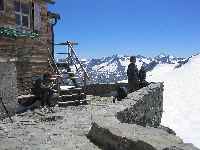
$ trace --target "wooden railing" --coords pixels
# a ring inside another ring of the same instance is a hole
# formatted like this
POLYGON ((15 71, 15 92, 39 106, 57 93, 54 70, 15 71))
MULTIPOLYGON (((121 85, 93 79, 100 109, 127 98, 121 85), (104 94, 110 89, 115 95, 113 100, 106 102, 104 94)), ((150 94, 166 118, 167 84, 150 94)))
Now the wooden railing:
POLYGON ((57 73, 55 74, 60 75, 60 73, 54 59, 52 55, 52 54, 48 48, 49 57, 50 56, 48 60, 48 62, 50 66, 54 73, 57 73))
POLYGON ((71 61, 75 67, 77 72, 78 72, 79 76, 80 77, 81 77, 80 72, 80 71, 83 72, 83 80, 84 88, 86 87, 87 81, 88 80, 90 80, 90 78, 87 73, 84 67, 78 58, 73 47, 71 42, 69 40, 68 42, 67 40, 66 45, 68 45, 68 52, 69 50, 68 55, 68 57, 71 61), (77 65, 77 64, 80 66, 79 68, 77 65), (79 70, 80 69, 82 70, 79 70))

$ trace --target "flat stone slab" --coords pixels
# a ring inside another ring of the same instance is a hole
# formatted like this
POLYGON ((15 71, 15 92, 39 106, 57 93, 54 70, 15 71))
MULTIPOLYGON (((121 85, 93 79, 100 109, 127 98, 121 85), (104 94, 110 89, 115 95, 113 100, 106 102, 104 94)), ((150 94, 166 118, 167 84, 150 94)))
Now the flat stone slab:
POLYGON ((131 149, 144 150, 161 150, 167 147, 169 147, 177 145, 183 143, 183 141, 179 138, 164 131, 163 130, 150 127, 146 128, 135 124, 129 124, 121 123, 116 119, 114 115, 109 114, 109 115, 105 114, 100 117, 95 116, 94 122, 92 127, 88 135, 88 137, 98 145, 103 148, 103 149, 108 150, 109 148, 113 150, 127 150, 131 149), (122 148, 119 148, 119 144, 120 146, 122 148), (141 145, 142 142, 142 147, 141 145))

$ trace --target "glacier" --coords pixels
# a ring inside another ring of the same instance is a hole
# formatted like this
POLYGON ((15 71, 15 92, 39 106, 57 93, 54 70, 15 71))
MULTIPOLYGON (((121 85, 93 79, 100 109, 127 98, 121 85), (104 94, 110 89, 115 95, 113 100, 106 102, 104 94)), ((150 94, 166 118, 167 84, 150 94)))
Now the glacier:
POLYGON ((200 147, 200 120, 198 116, 200 115, 200 85, 200 54, 191 57, 187 63, 176 69, 175 64, 165 64, 157 65, 152 71, 148 72, 147 77, 147 81, 157 81, 164 82, 164 110, 162 120, 162 124, 171 128, 187 143, 192 143, 198 147, 200 147))

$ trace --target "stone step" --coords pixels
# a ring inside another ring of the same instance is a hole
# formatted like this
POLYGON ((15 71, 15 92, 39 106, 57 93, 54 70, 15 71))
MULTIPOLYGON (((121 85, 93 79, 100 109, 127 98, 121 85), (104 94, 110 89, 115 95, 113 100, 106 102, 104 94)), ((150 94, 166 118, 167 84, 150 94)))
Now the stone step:
POLYGON ((65 91, 75 88, 75 86, 63 85, 64 86, 60 86, 61 91, 65 91))
POLYGON ((83 90, 82 88, 72 88, 70 89, 63 89, 59 92, 61 92, 61 95, 67 95, 76 94, 80 94, 84 91, 83 90))
POLYGON ((72 96, 74 99, 81 100, 86 98, 86 97, 85 93, 81 93, 77 95, 76 94, 72 94, 72 96))
POLYGON ((78 94, 71 94, 65 95, 61 95, 61 100, 59 101, 65 102, 70 101, 81 100, 86 99, 86 94, 82 93, 78 94))
POLYGON ((51 75, 51 77, 56 78, 61 78, 63 76, 55 74, 53 75, 51 75))
POLYGON ((79 94, 81 95, 82 99, 86 99, 86 94, 84 93, 79 94))
POLYGON ((75 106, 75 101, 69 101, 67 102, 58 102, 58 106, 61 107, 74 106, 75 106))
POLYGON ((62 102, 58 102, 58 106, 61 107, 74 106, 83 105, 87 105, 87 103, 88 105, 87 100, 76 100, 74 101, 62 102))
POLYGON ((70 80, 74 79, 75 80, 79 78, 80 77, 73 76, 69 76, 69 79, 72 79, 70 80))
POLYGON ((74 88, 70 90, 72 93, 79 93, 79 94, 83 92, 83 90, 84 89, 80 88, 76 87, 78 88, 74 88))
POLYGON ((63 95, 62 94, 61 99, 62 102, 71 101, 73 100, 72 95, 63 95))
POLYGON ((66 78, 71 76, 72 77, 76 76, 75 75, 74 72, 62 72, 63 76, 66 78))
POLYGON ((74 75, 74 72, 67 72, 67 74, 72 75, 74 75))
POLYGON ((80 102, 80 105, 87 105, 88 103, 89 102, 85 99, 83 100, 78 101, 80 102))
POLYGON ((81 100, 82 98, 80 94, 72 94, 72 99, 75 100, 81 100))
POLYGON ((72 93, 71 94, 70 90, 60 90, 60 94, 63 95, 71 95, 72 93))
POLYGON ((57 67, 60 68, 69 68, 69 64, 67 63, 56 63, 57 67))

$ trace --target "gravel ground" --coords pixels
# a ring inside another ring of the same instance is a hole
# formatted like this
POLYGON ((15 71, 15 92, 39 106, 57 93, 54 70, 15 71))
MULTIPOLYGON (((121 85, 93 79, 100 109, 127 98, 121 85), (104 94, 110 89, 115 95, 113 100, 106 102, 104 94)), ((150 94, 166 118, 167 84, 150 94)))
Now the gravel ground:
POLYGON ((88 140, 86 136, 91 126, 92 118, 93 117, 92 113, 97 113, 100 109, 99 114, 106 109, 108 109, 108 103, 112 104, 112 98, 106 98, 94 97, 90 96, 86 98, 89 100, 90 105, 79 106, 73 107, 74 106, 63 108, 55 107, 50 111, 44 108, 42 109, 38 109, 33 111, 29 111, 25 113, 13 116, 14 123, 10 123, 8 118, 0 122, 0 150, 99 150, 99 148, 88 140))

